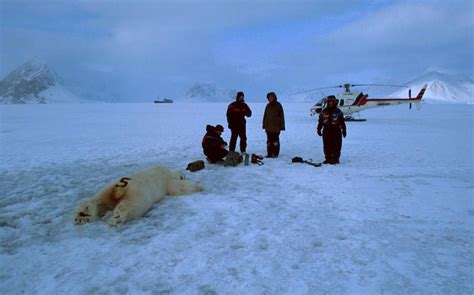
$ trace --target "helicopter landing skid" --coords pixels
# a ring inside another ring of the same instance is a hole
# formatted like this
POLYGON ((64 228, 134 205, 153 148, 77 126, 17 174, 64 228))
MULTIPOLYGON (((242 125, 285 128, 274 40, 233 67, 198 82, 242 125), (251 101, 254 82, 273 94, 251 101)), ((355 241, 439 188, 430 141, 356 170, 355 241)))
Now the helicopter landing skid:
POLYGON ((363 122, 367 121, 367 119, 359 118, 355 118, 351 116, 348 116, 344 118, 346 122, 363 122))

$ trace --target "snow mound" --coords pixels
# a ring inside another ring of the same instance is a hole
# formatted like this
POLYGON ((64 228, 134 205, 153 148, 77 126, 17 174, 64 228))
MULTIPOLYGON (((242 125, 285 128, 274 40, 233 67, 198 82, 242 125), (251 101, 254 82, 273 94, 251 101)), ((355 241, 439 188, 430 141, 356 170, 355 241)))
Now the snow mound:
MULTIPOLYGON (((423 99, 431 102, 456 103, 474 103, 474 81, 472 78, 459 75, 450 74, 438 71, 431 71, 425 73, 419 77, 412 80, 406 83, 412 90, 412 95, 416 95, 424 84, 429 84, 423 99)), ((395 97, 403 97, 407 96, 407 90, 404 89, 389 95, 395 97)))
POLYGON ((46 90, 40 93, 41 97, 44 98, 44 99, 46 103, 74 103, 89 102, 77 96, 70 91, 64 87, 63 87, 59 85, 48 88, 47 90, 46 90))
POLYGON ((323 97, 329 95, 326 93, 321 91, 317 91, 315 92, 310 92, 291 94, 284 94, 279 97, 279 100, 285 102, 303 103, 310 102, 316 102, 320 100, 323 97))
POLYGON ((7 104, 43 103, 66 103, 81 102, 82 100, 61 85, 61 81, 59 77, 45 62, 38 59, 33 59, 21 65, 7 75, 4 79, 0 81, 0 104, 7 104))

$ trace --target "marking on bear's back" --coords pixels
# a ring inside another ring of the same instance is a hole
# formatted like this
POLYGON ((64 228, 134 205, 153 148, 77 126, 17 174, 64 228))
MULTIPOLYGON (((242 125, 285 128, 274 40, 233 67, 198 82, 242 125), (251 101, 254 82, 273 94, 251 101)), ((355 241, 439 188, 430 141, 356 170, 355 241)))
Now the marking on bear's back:
POLYGON ((131 180, 131 178, 126 177, 122 177, 119 182, 120 182, 120 184, 116 184, 115 187, 122 187, 122 188, 127 186, 128 184, 128 180, 131 180))

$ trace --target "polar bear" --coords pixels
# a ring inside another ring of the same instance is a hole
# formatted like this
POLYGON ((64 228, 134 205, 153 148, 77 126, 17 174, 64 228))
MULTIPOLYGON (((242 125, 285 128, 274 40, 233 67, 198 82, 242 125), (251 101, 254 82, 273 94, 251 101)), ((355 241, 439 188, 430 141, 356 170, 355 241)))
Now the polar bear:
POLYGON ((165 167, 158 166, 151 169, 124 177, 114 181, 100 191, 92 198, 81 204, 76 212, 74 219, 76 224, 83 224, 95 221, 106 214, 109 210, 113 210, 113 214, 108 220, 108 224, 114 226, 144 215, 155 203, 160 201, 166 196, 174 196, 188 194, 204 190, 199 184, 185 179, 184 174, 180 172, 174 172, 165 167))

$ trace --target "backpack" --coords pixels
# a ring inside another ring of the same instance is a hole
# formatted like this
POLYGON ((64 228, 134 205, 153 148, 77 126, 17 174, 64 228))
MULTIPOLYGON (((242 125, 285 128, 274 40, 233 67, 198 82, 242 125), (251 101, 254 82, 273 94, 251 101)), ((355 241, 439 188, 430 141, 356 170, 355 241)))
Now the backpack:
POLYGON ((229 151, 224 161, 224 165, 225 167, 230 166, 234 167, 236 166, 243 161, 243 157, 238 153, 237 152, 229 151))
POLYGON ((205 167, 204 161, 200 160, 193 162, 188 164, 186 170, 188 170, 192 172, 198 171, 204 169, 205 167))

